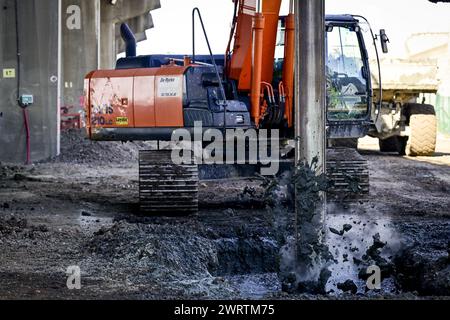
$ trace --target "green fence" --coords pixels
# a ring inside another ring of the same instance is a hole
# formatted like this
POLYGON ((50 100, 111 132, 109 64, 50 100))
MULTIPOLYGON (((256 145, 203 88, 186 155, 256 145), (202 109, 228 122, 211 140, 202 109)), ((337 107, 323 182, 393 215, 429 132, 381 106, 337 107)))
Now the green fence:
POLYGON ((438 128, 439 132, 443 134, 450 135, 450 97, 445 97, 440 95, 432 94, 422 94, 418 101, 420 104, 425 97, 425 103, 430 104, 435 106, 438 120, 438 128))
POLYGON ((436 97, 436 109, 438 120, 438 122, 439 132, 445 134, 450 135, 450 97, 445 97, 438 95, 436 97))

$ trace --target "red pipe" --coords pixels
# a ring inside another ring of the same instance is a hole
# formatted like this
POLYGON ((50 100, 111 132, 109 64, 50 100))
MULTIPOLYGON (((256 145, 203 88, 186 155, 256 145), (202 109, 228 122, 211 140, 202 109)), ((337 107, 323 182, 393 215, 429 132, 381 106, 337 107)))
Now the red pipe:
POLYGON ((30 132, 28 115, 27 108, 23 108, 23 113, 24 123, 26 131, 26 165, 30 165, 31 164, 30 145, 30 132))

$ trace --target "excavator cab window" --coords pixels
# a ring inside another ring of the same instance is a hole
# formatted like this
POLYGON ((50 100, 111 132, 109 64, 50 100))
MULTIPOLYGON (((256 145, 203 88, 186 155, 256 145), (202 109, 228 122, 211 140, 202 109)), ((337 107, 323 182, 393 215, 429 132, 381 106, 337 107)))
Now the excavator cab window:
MULTIPOLYGON (((358 121, 366 119, 369 115, 369 109, 371 98, 371 87, 368 62, 360 26, 354 23, 345 24, 341 23, 327 23, 326 28, 326 62, 327 96, 328 120, 333 121, 358 121)), ((285 17, 280 17, 276 44, 274 64, 274 83, 275 85, 282 80, 282 74, 284 58, 285 22, 285 17)))
POLYGON ((359 120, 366 118, 368 114, 370 97, 368 81, 368 67, 365 61, 359 35, 360 30, 358 26, 337 25, 332 28, 327 28, 326 77, 327 81, 327 94, 328 120, 334 121, 359 120))

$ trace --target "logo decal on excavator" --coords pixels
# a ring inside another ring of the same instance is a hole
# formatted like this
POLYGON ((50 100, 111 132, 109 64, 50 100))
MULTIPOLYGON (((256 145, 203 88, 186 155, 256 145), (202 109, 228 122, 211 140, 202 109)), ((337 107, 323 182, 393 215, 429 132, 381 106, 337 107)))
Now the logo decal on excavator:
POLYGON ((128 118, 126 117, 117 117, 116 120, 116 125, 121 126, 128 126, 129 122, 128 118))
POLYGON ((181 95, 180 77, 161 77, 157 83, 158 87, 158 97, 161 98, 171 98, 180 97, 181 95))
POLYGON ((92 108, 92 113, 98 115, 111 115, 114 113, 114 109, 111 105, 107 104, 102 104, 104 105, 93 105, 92 108))

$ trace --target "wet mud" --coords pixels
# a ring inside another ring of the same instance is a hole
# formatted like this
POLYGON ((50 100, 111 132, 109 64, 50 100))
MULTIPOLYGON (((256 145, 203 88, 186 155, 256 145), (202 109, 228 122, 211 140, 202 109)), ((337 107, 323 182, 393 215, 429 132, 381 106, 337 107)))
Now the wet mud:
POLYGON ((289 256, 288 245, 294 230, 294 213, 285 206, 274 206, 272 201, 267 202, 267 187, 261 179, 202 181, 200 187, 200 213, 189 216, 143 216, 138 214, 137 197, 137 145, 129 145, 132 151, 119 145, 93 152, 84 150, 98 145, 83 141, 81 156, 79 138, 68 138, 62 157, 28 167, 0 164, 0 292, 0 299, 237 299, 357 299, 400 298, 413 299, 430 298, 445 299, 449 298, 450 188, 450 157, 444 152, 432 159, 413 159, 381 154, 369 148, 362 152, 371 168, 371 193, 367 198, 356 202, 328 204, 324 232, 325 241, 331 255, 324 292, 318 294, 286 292, 281 274, 284 259, 289 256), (82 290, 68 290, 66 270, 70 266, 80 266, 82 290), (379 290, 367 290, 368 268, 374 265, 381 269, 381 285, 379 290))

